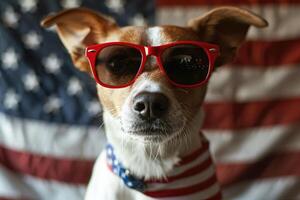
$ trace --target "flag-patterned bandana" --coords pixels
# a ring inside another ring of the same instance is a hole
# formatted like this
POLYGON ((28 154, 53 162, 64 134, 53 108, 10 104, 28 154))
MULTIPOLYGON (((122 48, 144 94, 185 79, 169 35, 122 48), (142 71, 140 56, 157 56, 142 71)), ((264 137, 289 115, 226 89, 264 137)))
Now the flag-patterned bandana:
POLYGON ((192 153, 182 158, 181 160, 174 168, 171 172, 167 174, 167 178, 160 180, 144 180, 136 178, 122 164, 117 158, 114 152, 113 146, 109 144, 106 148, 106 154, 107 164, 109 168, 115 175, 119 176, 127 187, 142 192, 147 196, 157 199, 167 199, 178 200, 183 199, 196 200, 217 200, 221 199, 221 193, 219 185, 216 178, 214 165, 210 156, 208 142, 204 142, 201 147, 192 153))

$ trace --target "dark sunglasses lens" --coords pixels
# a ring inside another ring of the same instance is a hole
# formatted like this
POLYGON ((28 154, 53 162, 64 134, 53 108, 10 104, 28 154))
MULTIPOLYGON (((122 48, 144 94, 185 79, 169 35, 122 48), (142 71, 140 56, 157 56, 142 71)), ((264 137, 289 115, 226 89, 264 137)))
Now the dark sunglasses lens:
POLYGON ((101 82, 111 86, 122 86, 127 84, 131 82, 137 74, 139 69, 142 62, 142 56, 141 52, 137 49, 133 47, 122 45, 112 45, 104 48, 98 53, 95 65, 98 77, 101 82))
POLYGON ((173 81, 178 84, 186 85, 190 85, 197 84, 203 82, 207 78, 209 71, 209 59, 204 49, 198 46, 190 44, 182 44, 174 46, 168 48, 162 53, 161 58, 163 66, 169 78, 173 81))

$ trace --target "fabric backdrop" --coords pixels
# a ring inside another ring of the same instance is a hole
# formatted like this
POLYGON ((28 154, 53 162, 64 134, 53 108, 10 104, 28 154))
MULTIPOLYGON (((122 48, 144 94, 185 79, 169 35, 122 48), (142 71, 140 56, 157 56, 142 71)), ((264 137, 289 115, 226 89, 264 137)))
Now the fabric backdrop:
POLYGON ((229 0, 160 0, 156 1, 130 0, 107 0, 103 1, 85 0, 0 0, 0 199, 49 199, 53 200, 82 199, 88 182, 94 160, 101 150, 105 142, 102 126, 101 109, 95 94, 94 81, 73 67, 69 57, 54 31, 42 29, 39 25, 40 20, 49 13, 66 8, 81 6, 92 8, 115 17, 120 25, 135 24, 171 24, 184 25, 189 18, 196 17, 217 6, 224 5, 234 5, 250 9, 266 18, 271 25, 265 29, 250 29, 248 40, 239 51, 239 56, 233 64, 221 68, 212 76, 205 104, 206 116, 204 131, 211 142, 211 149, 217 164, 218 177, 222 185, 225 199, 259 200, 292 199, 300 199, 300 37, 300 0, 249 0, 245 1, 229 0))

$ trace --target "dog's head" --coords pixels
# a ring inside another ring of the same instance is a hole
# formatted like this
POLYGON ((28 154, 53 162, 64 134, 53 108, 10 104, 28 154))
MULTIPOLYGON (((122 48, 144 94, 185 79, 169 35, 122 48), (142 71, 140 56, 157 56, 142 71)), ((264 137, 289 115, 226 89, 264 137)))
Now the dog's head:
MULTIPOLYGON (((248 30, 251 25, 258 27, 264 27, 268 25, 265 20, 249 11, 233 7, 223 7, 215 9, 205 15, 190 20, 185 27, 171 26, 139 27, 135 26, 119 27, 112 19, 87 9, 80 8, 63 11, 57 14, 49 16, 41 23, 46 27, 56 25, 58 33, 63 43, 69 52, 76 67, 81 70, 91 74, 92 72, 88 60, 85 56, 85 48, 91 45, 109 42, 124 42, 146 46, 157 46, 179 41, 200 41, 215 44, 219 46, 219 55, 215 61, 215 68, 233 60, 237 50, 245 38, 248 30)), ((159 68, 157 60, 152 56, 148 56, 146 61, 144 70, 139 75, 134 82, 126 87, 115 89, 104 87, 98 84, 97 85, 98 94, 103 106, 105 113, 112 122, 110 126, 120 127, 122 134, 129 137, 125 137, 129 139, 135 138, 143 142, 149 142, 160 143, 175 137, 188 133, 190 128, 199 129, 201 122, 195 123, 193 119, 201 120, 201 106, 206 92, 207 82, 197 87, 179 87, 171 83, 164 72, 159 68)), ((178 51, 175 55, 182 58, 185 63, 185 52, 178 51)), ((115 74, 105 71, 108 80, 112 79, 115 74)), ((118 80, 124 78, 120 76, 118 80)))

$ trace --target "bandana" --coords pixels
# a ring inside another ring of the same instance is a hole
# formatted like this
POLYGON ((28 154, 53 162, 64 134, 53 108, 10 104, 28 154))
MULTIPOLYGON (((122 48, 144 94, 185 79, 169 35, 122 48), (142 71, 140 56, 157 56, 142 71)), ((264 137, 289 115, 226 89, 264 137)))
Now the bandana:
POLYGON ((158 180, 145 180, 136 178, 129 170, 124 167, 120 161, 116 157, 112 145, 108 144, 106 148, 106 154, 107 164, 110 170, 122 180, 127 187, 141 192, 145 195, 156 199, 173 200, 187 199, 208 200, 218 200, 222 199, 221 191, 215 175, 215 169, 209 151, 209 146, 208 142, 203 142, 203 145, 198 149, 192 153, 182 158, 180 162, 176 165, 168 175, 166 179, 158 180))

